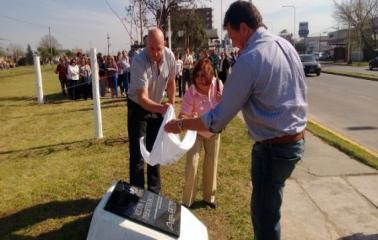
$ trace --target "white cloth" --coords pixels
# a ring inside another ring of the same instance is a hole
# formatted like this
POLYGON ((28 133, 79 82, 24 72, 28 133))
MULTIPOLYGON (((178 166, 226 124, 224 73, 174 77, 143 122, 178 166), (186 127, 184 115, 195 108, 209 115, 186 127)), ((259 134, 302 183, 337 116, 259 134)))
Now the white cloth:
POLYGON ((185 135, 182 142, 179 134, 167 133, 164 129, 165 124, 171 120, 176 118, 174 110, 171 104, 165 115, 157 136, 155 141, 151 152, 147 151, 144 141, 144 137, 140 138, 140 148, 142 156, 147 163, 152 166, 159 164, 166 165, 174 162, 179 160, 194 144, 197 136, 197 132, 188 130, 185 135))

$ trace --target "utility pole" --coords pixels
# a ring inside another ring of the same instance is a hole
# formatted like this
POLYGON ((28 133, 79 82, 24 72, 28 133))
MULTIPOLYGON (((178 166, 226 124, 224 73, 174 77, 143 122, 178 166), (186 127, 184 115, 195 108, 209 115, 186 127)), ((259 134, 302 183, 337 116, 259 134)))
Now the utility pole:
POLYGON ((48 27, 49 31, 49 39, 50 53, 50 65, 52 62, 52 56, 53 58, 52 53, 52 48, 51 37, 51 33, 50 26, 48 27))
POLYGON ((107 54, 109 57, 109 52, 110 44, 109 39, 110 41, 109 33, 107 33, 107 54))

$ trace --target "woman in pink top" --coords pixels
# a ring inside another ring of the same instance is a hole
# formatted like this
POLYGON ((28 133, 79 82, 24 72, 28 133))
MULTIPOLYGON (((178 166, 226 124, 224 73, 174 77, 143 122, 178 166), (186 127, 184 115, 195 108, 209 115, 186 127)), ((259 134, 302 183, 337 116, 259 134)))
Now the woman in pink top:
MULTIPOLYGON (((182 201, 185 206, 190 207, 195 199, 197 187, 197 182, 198 178, 197 173, 200 151, 203 145, 205 152, 205 157, 203 165, 203 175, 202 179, 203 191, 203 198, 205 203, 212 208, 216 208, 215 199, 217 166, 220 142, 220 134, 215 134, 208 132, 198 132, 197 138, 193 147, 188 151, 185 172, 185 182, 182 201)), ((223 89, 222 83, 213 77, 213 70, 211 62, 209 59, 205 58, 198 61, 193 70, 193 83, 183 97, 179 118, 186 118, 196 116, 200 116, 217 105, 220 101, 223 89)))

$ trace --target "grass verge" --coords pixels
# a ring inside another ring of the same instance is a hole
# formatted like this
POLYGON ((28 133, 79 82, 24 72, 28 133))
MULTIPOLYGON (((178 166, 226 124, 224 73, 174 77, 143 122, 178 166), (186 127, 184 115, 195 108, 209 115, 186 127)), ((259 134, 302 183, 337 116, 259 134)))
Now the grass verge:
POLYGON ((347 71, 328 69, 326 70, 322 69, 322 72, 325 73, 338 75, 345 76, 354 77, 368 80, 377 81, 378 81, 378 76, 370 74, 367 74, 355 72, 347 71))
MULTIPOLYGON (((42 72, 43 84, 46 104, 38 105, 35 100, 35 80, 34 73, 15 75, 3 72, 5 77, 1 79, 0 98, 0 192, 0 239, 85 239, 94 209, 112 182, 121 179, 127 181, 129 177, 128 168, 128 143, 126 115, 127 107, 123 98, 112 99, 108 98, 101 99, 104 139, 100 141, 94 139, 95 134, 92 101, 72 101, 61 96, 59 81, 51 69, 42 72)), ((227 127, 221 138, 220 158, 218 168, 218 186, 216 198, 219 207, 215 210, 210 210, 199 204, 192 211, 208 228, 210 239, 224 240, 229 239, 251 239, 250 200, 250 157, 251 145, 244 124, 236 117, 227 127)), ((173 165, 161 166, 162 186, 162 194, 178 202, 181 200, 185 165, 185 157, 173 165)), ((196 200, 201 200, 202 196, 199 190, 196 200)), ((32 67, 22 70, 33 72, 32 67)), ((200 161, 199 176, 202 174, 200 161)))
POLYGON ((337 148, 345 153, 351 157, 378 170, 378 156, 374 153, 345 138, 342 137, 336 133, 327 129, 311 119, 308 123, 307 128, 310 132, 319 137, 325 141, 332 146, 337 148))

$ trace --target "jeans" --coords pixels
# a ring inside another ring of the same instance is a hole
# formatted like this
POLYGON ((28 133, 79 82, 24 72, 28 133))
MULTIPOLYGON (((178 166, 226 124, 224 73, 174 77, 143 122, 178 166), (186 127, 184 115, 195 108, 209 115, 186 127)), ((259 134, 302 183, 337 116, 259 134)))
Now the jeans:
MULTIPOLYGON (((130 175, 130 184, 144 189, 145 182, 144 179, 144 161, 141 155, 139 141, 140 137, 145 136, 146 142, 146 147, 148 151, 151 151, 163 119, 161 114, 149 112, 136 103, 129 99, 128 100, 128 129, 130 161, 129 171, 130 175)), ((147 164, 147 186, 148 190, 159 194, 161 188, 160 177, 160 165, 151 166, 147 164)))
POLYGON ((280 209, 282 202, 285 180, 290 176, 297 162, 302 158, 304 150, 304 140, 301 140, 295 143, 283 144, 259 143, 255 143, 252 152, 252 167, 251 171, 253 188, 251 200, 251 213, 255 237, 256 240, 280 240, 280 209))

